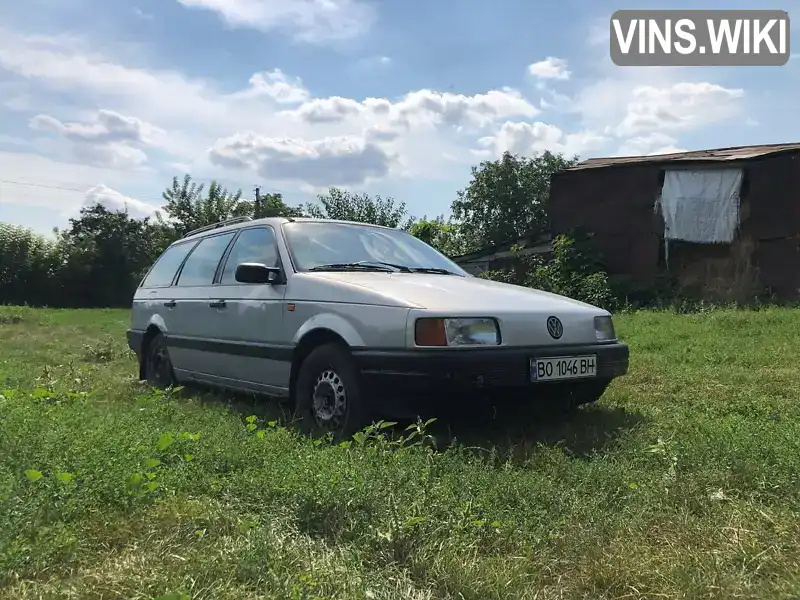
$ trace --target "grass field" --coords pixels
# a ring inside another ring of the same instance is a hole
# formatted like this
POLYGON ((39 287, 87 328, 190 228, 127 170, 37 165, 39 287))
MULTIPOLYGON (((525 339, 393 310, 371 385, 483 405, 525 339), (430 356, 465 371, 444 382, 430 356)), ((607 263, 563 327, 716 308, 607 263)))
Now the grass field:
POLYGON ((0 308, 0 598, 343 599, 412 599, 717 598, 780 599, 800 596, 800 313, 787 309, 682 315, 644 312, 617 317, 618 333, 631 345, 631 373, 613 384, 600 403, 565 419, 442 425, 432 425, 439 439, 451 435, 451 444, 435 451, 429 444, 391 443, 373 435, 339 446, 304 439, 292 427, 273 422, 273 404, 205 392, 157 394, 135 380, 136 366, 124 343, 127 311, 65 311, 0 308))

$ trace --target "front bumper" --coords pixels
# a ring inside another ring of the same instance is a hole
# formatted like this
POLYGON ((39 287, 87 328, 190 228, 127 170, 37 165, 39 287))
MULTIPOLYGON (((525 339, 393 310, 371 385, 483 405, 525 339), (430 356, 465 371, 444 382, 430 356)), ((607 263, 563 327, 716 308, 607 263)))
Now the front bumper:
POLYGON ((562 357, 595 355, 597 363, 595 376, 588 380, 607 382, 628 372, 629 348, 622 342, 596 344, 463 349, 365 350, 354 350, 353 354, 367 384, 380 386, 383 390, 424 391, 473 391, 499 389, 520 389, 557 384, 561 386, 585 379, 550 382, 532 382, 530 374, 530 359, 535 358, 562 357))

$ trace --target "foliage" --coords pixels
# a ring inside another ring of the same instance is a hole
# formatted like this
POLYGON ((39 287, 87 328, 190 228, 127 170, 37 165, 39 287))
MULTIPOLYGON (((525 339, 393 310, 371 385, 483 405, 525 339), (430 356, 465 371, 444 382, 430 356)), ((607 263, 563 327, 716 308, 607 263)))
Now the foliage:
POLYGON ((446 222, 441 214, 439 217, 429 220, 425 217, 412 223, 408 229, 409 233, 420 239, 436 249, 443 254, 450 257, 458 256, 465 253, 465 248, 459 225, 452 221, 446 222))
POLYGON ((0 223, 0 304, 42 304, 54 296, 54 279, 58 272, 60 259, 58 246, 55 242, 35 233, 29 229, 5 223, 0 223))
POLYGON ((70 228, 56 233, 56 240, 51 240, 23 228, 0 223, 0 303, 22 303, 63 307, 127 306, 139 280, 155 258, 169 242, 165 230, 147 220, 132 219, 125 211, 110 211, 99 204, 81 208, 79 217, 70 219, 70 228))
POLYGON ((269 193, 260 196, 258 202, 254 201, 253 206, 253 218, 286 217, 300 217, 304 216, 304 210, 300 207, 292 207, 286 204, 283 199, 282 194, 278 193, 269 193))
POLYGON ((546 151, 529 158, 522 157, 506 152, 497 161, 486 161, 472 168, 472 180, 464 190, 459 191, 451 207, 454 219, 458 221, 466 246, 465 253, 510 241, 531 233, 542 232, 548 228, 547 203, 551 175, 573 164, 578 158, 566 159, 561 155, 546 151))
POLYGON ((318 196, 318 204, 307 204, 305 210, 310 217, 353 221, 380 225, 388 227, 408 229, 413 221, 407 217, 406 203, 402 202, 396 205, 394 198, 384 198, 379 195, 371 196, 365 193, 357 194, 331 186, 327 194, 318 196))
POLYGON ((800 385, 799 350, 789 342, 800 337, 800 313, 797 309, 717 310, 679 316, 667 311, 641 311, 616 317, 617 332, 632 346, 631 374, 613 383, 599 404, 556 417, 471 404, 469 412, 413 427, 378 425, 339 445, 301 435, 274 402, 190 388, 159 393, 135 381, 136 363, 124 350, 128 313, 123 310, 39 310, 0 306, 0 316, 21 317, 15 325, 0 326, 0 592, 2 598, 348 599, 515 598, 747 598, 755 600, 796 597, 800 556, 800 492, 797 469, 800 408, 793 393, 800 385), (112 338, 120 351, 105 351, 112 338), (732 334, 748 343, 731 345, 732 334))
MULTIPOLYGON (((100 205, 85 206, 65 231, 56 231, 56 239, 48 239, 23 228, 0 223, 0 302, 60 307, 126 306, 146 269, 169 244, 191 230, 237 216, 268 217, 311 217, 356 221, 404 229, 451 258, 477 249, 529 236, 546 228, 548 220, 546 206, 550 175, 576 161, 547 151, 529 158, 505 153, 500 159, 473 166, 471 182, 452 204, 453 216, 415 219, 407 214, 406 204, 389 197, 357 193, 333 187, 315 203, 291 207, 277 191, 245 199, 241 189, 232 192, 214 180, 207 187, 188 176, 176 177, 162 195, 164 204, 154 219, 134 219, 124 210, 115 212, 100 205)), ((669 285, 642 290, 620 281, 611 282, 586 246, 566 236, 555 240, 552 259, 539 256, 522 260, 511 270, 485 273, 484 277, 540 288, 608 307, 622 305, 620 298, 636 307, 676 300, 669 285)))
POLYGON ((163 209, 168 218, 164 219, 158 214, 159 221, 163 224, 169 224, 175 231, 176 237, 180 237, 194 229, 235 217, 253 214, 253 204, 243 200, 241 188, 233 194, 214 180, 210 184, 207 193, 203 195, 205 185, 193 182, 190 175, 186 174, 181 182, 177 177, 173 178, 172 186, 164 191, 162 195, 165 202, 163 209))
POLYGON ((588 238, 577 240, 569 236, 561 235, 553 239, 552 261, 545 261, 539 259, 531 273, 526 285, 580 300, 609 309, 614 309, 616 301, 602 264, 591 250, 588 238))
POLYGON ((482 277, 494 280, 521 285, 570 297, 611 310, 620 305, 620 299, 616 296, 599 256, 591 244, 591 234, 577 231, 570 236, 564 235, 556 236, 552 243, 552 255, 548 257, 536 254, 520 257, 515 268, 486 272, 482 277))
POLYGON ((61 291, 67 301, 65 305, 82 306, 124 306, 129 304, 138 283, 152 263, 169 241, 161 227, 151 225, 148 219, 135 219, 121 211, 110 211, 100 204, 81 209, 79 218, 70 220, 70 229, 63 233, 60 245, 65 256, 59 273, 61 291))

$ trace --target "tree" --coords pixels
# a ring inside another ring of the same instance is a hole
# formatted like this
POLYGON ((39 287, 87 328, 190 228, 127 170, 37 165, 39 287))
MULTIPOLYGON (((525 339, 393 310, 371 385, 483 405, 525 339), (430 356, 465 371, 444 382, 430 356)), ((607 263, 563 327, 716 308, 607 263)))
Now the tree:
POLYGON ((161 223, 169 223, 179 238, 194 229, 239 216, 252 215, 253 209, 253 203, 242 199, 242 190, 232 193, 215 181, 210 182, 207 194, 203 196, 204 184, 198 184, 191 181, 191 176, 187 174, 181 183, 175 176, 171 187, 166 189, 162 195, 166 203, 162 209, 168 216, 167 220, 162 219, 159 212, 157 217, 161 223))
POLYGON ((430 220, 425 217, 413 223, 408 230, 411 234, 425 242, 447 256, 458 256, 464 253, 464 246, 458 223, 445 222, 444 216, 440 215, 434 219, 430 220))
POLYGON ((253 218, 280 217, 300 217, 305 216, 301 207, 292 207, 286 204, 283 199, 282 194, 278 193, 270 193, 263 195, 258 195, 258 203, 253 205, 253 218))
POLYGON ((6 223, 0 223, 0 304, 17 304, 44 305, 51 304, 55 296, 55 287, 54 282, 59 263, 56 243, 26 228, 6 223))
POLYGON ((457 193, 457 198, 451 206, 454 219, 459 222, 467 252, 502 243, 530 234, 545 231, 548 226, 548 216, 546 210, 551 175, 574 164, 578 158, 566 159, 561 155, 546 151, 528 159, 506 152, 497 161, 486 161, 472 168, 472 180, 466 188, 457 193))
POLYGON ((305 210, 310 217, 353 221, 381 225, 394 228, 402 227, 407 230, 414 221, 409 218, 403 222, 407 215, 406 205, 403 201, 396 206, 393 198, 382 198, 379 194, 372 197, 365 193, 355 194, 345 190, 331 187, 326 195, 319 195, 318 199, 322 206, 308 203, 305 210))
POLYGON ((63 304, 70 306, 128 306, 138 282, 163 248, 161 232, 146 219, 131 218, 126 211, 111 211, 98 203, 81 209, 79 218, 70 219, 70 229, 60 233, 59 247, 62 259, 58 275, 63 304))

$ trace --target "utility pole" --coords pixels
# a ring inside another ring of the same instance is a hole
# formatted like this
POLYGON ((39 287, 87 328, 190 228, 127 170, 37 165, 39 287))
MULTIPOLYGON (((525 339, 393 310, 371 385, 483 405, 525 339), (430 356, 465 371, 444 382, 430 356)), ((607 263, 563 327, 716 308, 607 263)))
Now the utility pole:
POLYGON ((255 188, 255 203, 254 218, 261 218, 261 205, 260 186, 256 185, 255 188))

